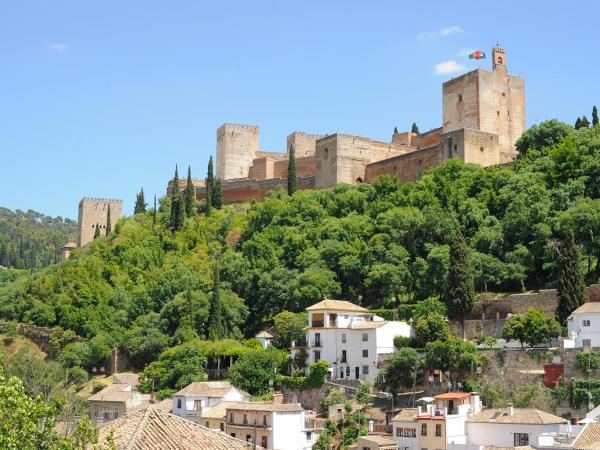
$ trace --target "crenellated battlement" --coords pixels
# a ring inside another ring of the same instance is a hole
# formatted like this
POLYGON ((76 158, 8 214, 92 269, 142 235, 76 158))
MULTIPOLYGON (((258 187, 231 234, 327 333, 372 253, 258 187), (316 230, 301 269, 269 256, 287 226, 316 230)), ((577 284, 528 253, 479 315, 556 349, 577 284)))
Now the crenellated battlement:
POLYGON ((226 122, 220 126, 218 130, 225 128, 248 129, 246 130, 258 130, 260 126, 256 125, 248 124, 232 123, 226 122))
POLYGON ((87 201, 103 202, 116 203, 123 203, 123 200, 119 199, 102 198, 90 197, 83 197, 80 202, 81 203, 87 201))

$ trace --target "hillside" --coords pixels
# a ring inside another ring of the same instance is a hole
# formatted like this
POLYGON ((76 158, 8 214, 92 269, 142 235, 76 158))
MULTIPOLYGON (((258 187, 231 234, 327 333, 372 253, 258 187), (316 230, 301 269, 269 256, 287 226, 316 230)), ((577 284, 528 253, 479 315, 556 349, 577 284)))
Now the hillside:
POLYGON ((58 262, 60 249, 65 243, 76 240, 77 232, 77 222, 59 217, 51 217, 35 211, 29 210, 25 212, 19 209, 15 211, 0 207, 0 266, 18 269, 37 269, 58 262))
POLYGON ((0 317, 64 328, 90 339, 91 354, 67 356, 85 366, 100 363, 114 345, 122 346, 134 366, 141 367, 157 358, 163 348, 208 334, 214 261, 219 261, 221 302, 225 332, 231 338, 251 337, 261 327, 271 325, 272 316, 284 310, 298 312, 325 296, 347 299, 371 308, 398 308, 444 294, 449 257, 447 238, 458 227, 470 246, 477 291, 507 291, 555 286, 553 240, 561 227, 571 227, 581 248, 581 267, 589 283, 597 281, 600 273, 600 128, 580 130, 552 121, 530 129, 520 141, 521 158, 512 165, 485 169, 453 160, 431 171, 416 183, 401 185, 393 178, 381 177, 372 184, 353 186, 340 185, 328 190, 298 192, 291 198, 282 192, 274 192, 265 202, 231 206, 213 212, 207 219, 201 212, 188 219, 178 233, 169 232, 170 199, 162 198, 155 227, 150 212, 119 221, 113 233, 72 254, 71 259, 0 287, 0 317))

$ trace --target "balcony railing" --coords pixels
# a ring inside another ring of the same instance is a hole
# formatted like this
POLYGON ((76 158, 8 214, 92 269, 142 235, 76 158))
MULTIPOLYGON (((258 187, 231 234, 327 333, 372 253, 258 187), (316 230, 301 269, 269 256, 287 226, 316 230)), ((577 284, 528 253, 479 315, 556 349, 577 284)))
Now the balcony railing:
POLYGON ((242 422, 233 422, 228 420, 227 423, 228 426, 237 427, 247 427, 261 429, 266 429, 271 428, 271 424, 266 424, 266 425, 261 422, 256 424, 247 422, 245 424, 242 420, 242 422))
POLYGON ((312 340, 310 346, 313 347, 317 347, 319 348, 323 346, 323 344, 322 340, 312 340))
POLYGON ((315 328, 323 328, 324 326, 324 321, 322 320, 313 320, 311 324, 312 327, 315 328))
POLYGON ((373 433, 384 434, 392 434, 392 429, 393 429, 392 425, 380 424, 373 424, 373 433))

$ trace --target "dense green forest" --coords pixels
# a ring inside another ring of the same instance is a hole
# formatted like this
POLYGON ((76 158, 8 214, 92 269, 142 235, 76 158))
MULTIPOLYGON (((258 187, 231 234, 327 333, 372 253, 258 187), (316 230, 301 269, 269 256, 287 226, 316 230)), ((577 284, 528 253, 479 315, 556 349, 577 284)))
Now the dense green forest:
POLYGON ((450 257, 448 237, 460 230, 470 250, 477 291, 511 291, 554 286, 556 282, 553 242, 562 227, 572 229, 581 251, 581 269, 588 282, 597 282, 600 272, 600 127, 576 129, 555 120, 531 127, 518 143, 520 155, 515 164, 485 168, 452 160, 432 170, 415 183, 400 185, 396 179, 382 176, 373 183, 314 191, 299 191, 290 197, 283 191, 275 191, 264 202, 213 208, 206 214, 202 202, 188 212, 180 230, 172 233, 171 198, 162 198, 155 218, 152 209, 120 221, 107 238, 100 238, 73 253, 70 259, 0 287, 0 317, 62 328, 88 338, 88 344, 72 343, 72 336, 57 344, 65 365, 89 367, 102 362, 115 344, 123 348, 136 368, 157 360, 162 351, 171 346, 210 337, 212 318, 219 317, 219 336, 240 340, 271 324, 274 316, 284 310, 298 312, 326 296, 346 299, 371 308, 403 308, 444 294, 450 257))
POLYGON ((14 211, 0 207, 0 266, 19 269, 37 269, 58 262, 61 247, 68 242, 76 240, 77 232, 77 222, 67 218, 57 217, 51 217, 35 211, 29 210, 25 212, 18 209, 14 211))

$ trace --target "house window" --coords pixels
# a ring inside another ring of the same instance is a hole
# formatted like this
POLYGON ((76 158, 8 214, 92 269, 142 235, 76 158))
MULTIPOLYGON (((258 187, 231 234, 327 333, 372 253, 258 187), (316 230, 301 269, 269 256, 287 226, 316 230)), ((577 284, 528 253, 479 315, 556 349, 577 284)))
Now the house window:
POLYGON ((403 429, 401 428, 396 428, 396 436, 402 436, 403 429))
POLYGON ((362 367, 362 371, 363 375, 368 375, 369 373, 369 366, 365 365, 363 366, 362 367))
POLYGON ((231 433, 231 437, 235 438, 236 436, 236 434, 235 433, 231 433))
POLYGON ((505 97, 506 95, 507 94, 503 92, 502 95, 502 97, 505 97))
MULTIPOLYGON (((312 432, 308 431, 310 432, 306 432, 306 440, 308 441, 312 440, 312 432)), ((266 447, 266 445, 263 445, 263 447, 266 447)))
POLYGON ((525 446, 529 445, 529 434, 527 433, 514 433, 514 445, 515 447, 520 446, 525 446))
POLYGON ((328 158, 328 154, 329 152, 327 148, 325 148, 324 151, 324 159, 327 160, 328 158))
POLYGON ((315 362, 320 360, 321 356, 321 352, 317 350, 318 351, 314 351, 314 360, 315 362))
POLYGON ((205 423, 205 427, 208 428, 210 428, 209 423, 207 420, 205 423))
POLYGON ((585 327, 589 327, 591 324, 591 320, 587 319, 585 320, 583 320, 583 326, 585 327))
POLYGON ((243 424, 247 424, 248 422, 247 418, 247 414, 244 414, 243 417, 243 424))
POLYGON ((246 442, 252 442, 252 436, 248 434, 247 436, 246 434, 246 442))
POLYGON ((421 426, 421 436, 427 436, 427 424, 425 423, 424 422, 421 426))
POLYGON ((224 429, 224 424, 222 421, 220 424, 220 431, 222 431, 223 433, 224 429))
POLYGON ((234 423, 234 414, 232 413, 230 413, 229 420, 230 423, 234 423))
POLYGON ((363 349, 362 352, 362 357, 364 358, 368 358, 368 349, 363 349))
POLYGON ((500 111, 498 109, 497 114, 498 117, 500 115, 500 111))
POLYGON ((484 152, 484 148, 482 145, 480 148, 481 153, 482 152, 484 152))
POLYGON ((346 333, 342 334, 341 338, 341 342, 345 344, 346 342, 346 334, 344 334, 346 333))
POLYGON ((341 363, 347 363, 347 352, 346 350, 342 350, 341 361, 341 363))
POLYGON ((314 346, 317 347, 321 347, 321 340, 320 333, 315 333, 315 341, 314 346))
POLYGON ((263 425, 266 426, 267 424, 267 416, 265 415, 263 415, 263 425))
POLYGON ((194 410, 196 411, 200 411, 202 408, 201 404, 201 400, 195 400, 194 403, 194 410))
POLYGON ((459 94, 458 97, 458 101, 460 102, 464 101, 463 100, 462 94, 459 94))
POLYGON ((582 342, 582 346, 585 347, 591 347, 591 339, 583 339, 582 342))
POLYGON ((368 333, 362 333, 362 340, 363 342, 367 342, 368 340, 368 333))
POLYGON ((442 435, 442 428, 441 424, 436 424, 435 434, 437 437, 441 437, 442 435))
POLYGON ((350 377, 350 367, 348 366, 346 366, 346 377, 350 377))
POLYGON ((267 448, 268 444, 267 439, 268 441, 267 436, 262 436, 261 439, 261 445, 263 448, 267 448))
POLYGON ((182 405, 180 397, 177 401, 177 407, 179 410, 182 406, 182 405))

